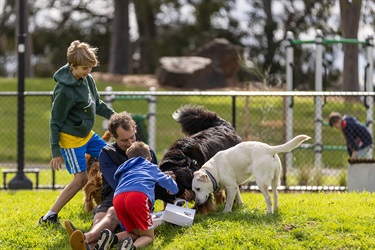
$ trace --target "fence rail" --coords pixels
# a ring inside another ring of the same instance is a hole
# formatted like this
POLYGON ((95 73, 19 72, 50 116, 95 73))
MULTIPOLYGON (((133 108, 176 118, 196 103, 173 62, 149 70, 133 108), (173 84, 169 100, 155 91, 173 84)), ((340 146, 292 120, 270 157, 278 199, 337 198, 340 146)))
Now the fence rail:
MULTIPOLYGON (((232 123, 243 140, 258 140, 273 145, 284 143, 289 135, 307 134, 313 138, 291 153, 280 155, 283 160, 283 170, 282 183, 285 188, 313 186, 320 187, 347 187, 347 177, 348 155, 344 138, 341 132, 326 125, 329 113, 334 111, 353 116, 367 125, 370 133, 374 134, 373 122, 374 112, 373 108, 375 92, 338 92, 304 91, 297 92, 291 91, 275 92, 259 91, 255 92, 247 91, 157 91, 151 88, 150 91, 103 91, 99 92, 102 98, 111 104, 117 112, 125 110, 137 116, 137 123, 146 128, 141 132, 146 134, 145 139, 155 150, 159 160, 172 143, 182 137, 179 125, 172 118, 172 113, 184 104, 194 104, 203 106, 232 123), (316 109, 317 99, 321 109, 320 119, 317 119, 316 109), (289 97, 293 99, 292 105, 287 101, 289 97), (292 118, 287 111, 292 109, 292 118), (316 142, 317 138, 322 141, 316 142)), ((39 188, 61 187, 69 183, 72 178, 66 171, 59 171, 52 175, 48 165, 51 156, 49 146, 49 114, 51 106, 52 92, 34 92, 30 91, 22 93, 25 100, 24 148, 25 156, 25 168, 40 168, 39 181, 39 188)), ((18 157, 17 152, 17 99, 20 95, 16 92, 0 92, 0 99, 2 106, 0 113, 0 168, 17 168, 18 157)), ((104 132, 106 120, 98 116, 94 129, 99 134, 104 132)), ((34 176, 26 174, 29 179, 33 180, 34 176)), ((8 180, 12 179, 12 173, 9 173, 8 180)), ((337 188, 325 188, 329 190, 336 190, 337 188)), ((301 188, 306 191, 312 188, 301 188)), ((316 188, 313 190, 322 190, 322 188, 316 188)))

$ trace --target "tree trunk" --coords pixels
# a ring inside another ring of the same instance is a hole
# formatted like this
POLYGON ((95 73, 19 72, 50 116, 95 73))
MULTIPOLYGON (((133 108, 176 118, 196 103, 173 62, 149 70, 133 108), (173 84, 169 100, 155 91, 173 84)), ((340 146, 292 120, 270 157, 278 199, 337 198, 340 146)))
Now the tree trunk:
POLYGON ((272 11, 272 0, 263 0, 263 6, 266 17, 264 29, 264 33, 267 40, 266 42, 267 44, 267 49, 268 47, 266 54, 264 55, 265 59, 263 67, 264 72, 266 72, 269 68, 273 66, 273 62, 277 46, 275 46, 274 39, 274 33, 276 32, 277 26, 277 25, 273 18, 272 11))
POLYGON ((152 65, 153 59, 153 55, 156 42, 156 29, 155 18, 154 13, 156 13, 155 9, 156 7, 154 1, 139 1, 135 0, 137 1, 133 1, 135 7, 135 11, 136 15, 139 34, 138 44, 139 48, 139 59, 137 71, 138 73, 147 74, 153 73, 155 66, 156 65, 152 65))
POLYGON ((130 55, 129 26, 129 0, 114 0, 114 12, 113 27, 111 36, 110 49, 110 54, 108 72, 116 74, 129 74, 130 65, 130 55))
MULTIPOLYGON (((354 0, 350 1, 346 0, 340 0, 340 8, 341 26, 342 36, 345 38, 350 38, 357 39, 358 30, 359 26, 359 21, 361 10, 362 0, 354 0)), ((342 89, 344 91, 359 91, 358 61, 358 44, 343 44, 344 52, 343 80, 342 89)))

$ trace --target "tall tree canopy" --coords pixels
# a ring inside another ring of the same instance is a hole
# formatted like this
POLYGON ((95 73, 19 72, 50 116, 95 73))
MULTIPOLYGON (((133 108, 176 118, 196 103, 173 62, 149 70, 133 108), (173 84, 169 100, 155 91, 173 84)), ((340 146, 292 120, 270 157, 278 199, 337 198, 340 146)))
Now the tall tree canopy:
MULTIPOLYGON (((262 70, 276 76, 284 76, 285 50, 284 42, 287 31, 292 31, 295 37, 300 39, 313 38, 316 29, 321 29, 324 35, 334 37, 339 34, 344 37, 357 38, 358 28, 365 24, 374 27, 375 1, 364 1, 363 7, 360 0, 322 0, 248 0, 242 1, 241 8, 249 10, 245 16, 240 14, 235 0, 153 0, 145 1, 115 0, 111 1, 101 0, 58 0, 48 1, 37 0, 29 2, 29 36, 32 56, 30 58, 36 76, 51 76, 54 70, 66 62, 65 49, 72 40, 78 39, 99 47, 100 71, 122 74, 138 73, 152 74, 158 65, 158 59, 163 56, 189 56, 198 48, 217 37, 224 38, 235 44, 245 47, 247 59, 255 63, 262 70), (129 30, 137 29, 137 36, 129 36, 129 30)), ((0 7, 0 75, 6 75, 16 69, 16 41, 15 30, 17 23, 15 8, 16 0, 4 0, 0 7)), ((297 83, 313 86, 314 56, 314 46, 295 46, 295 75, 297 83)), ((357 52, 349 46, 344 46, 345 56, 343 90, 358 90, 358 83, 351 78, 359 73, 345 70, 358 63, 354 58, 357 52)), ((327 46, 325 50, 325 64, 329 70, 329 81, 334 82, 338 76, 333 64, 339 50, 327 46)))

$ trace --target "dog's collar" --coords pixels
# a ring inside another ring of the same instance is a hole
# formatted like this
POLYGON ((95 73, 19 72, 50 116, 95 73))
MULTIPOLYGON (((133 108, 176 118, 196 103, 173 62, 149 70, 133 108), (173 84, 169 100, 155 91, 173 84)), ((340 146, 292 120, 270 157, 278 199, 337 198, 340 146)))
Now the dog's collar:
POLYGON ((213 186, 214 192, 218 192, 219 191, 219 187, 215 179, 211 173, 209 171, 205 170, 205 171, 209 177, 211 181, 213 184, 213 186))

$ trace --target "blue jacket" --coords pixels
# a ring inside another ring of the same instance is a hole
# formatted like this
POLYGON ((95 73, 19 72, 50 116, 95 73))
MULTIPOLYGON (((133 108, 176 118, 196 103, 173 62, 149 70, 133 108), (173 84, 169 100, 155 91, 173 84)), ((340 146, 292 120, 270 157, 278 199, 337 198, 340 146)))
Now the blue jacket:
POLYGON ((350 157, 351 156, 353 151, 356 151, 364 148, 372 144, 373 142, 371 135, 366 127, 361 123, 354 117, 349 116, 345 115, 344 117, 343 115, 342 126, 342 130, 346 139, 347 146, 347 150, 350 157))
MULTIPOLYGON (((114 179, 114 175, 119 166, 128 160, 128 157, 125 152, 118 146, 116 142, 113 142, 104 147, 101 151, 99 157, 100 167, 102 174, 102 201, 108 201, 112 202, 115 188, 116 190, 116 184, 114 179)), ((152 163, 158 164, 157 159, 155 152, 151 149, 152 163)))
POLYGON ((157 165, 150 162, 142 157, 136 157, 128 160, 124 163, 120 165, 114 175, 114 179, 117 185, 114 196, 123 192, 131 192, 136 191, 141 192, 148 196, 154 206, 155 200, 155 195, 154 190, 156 182, 162 187, 170 191, 175 195, 178 191, 178 187, 176 183, 170 176, 165 174, 159 169, 157 165))

